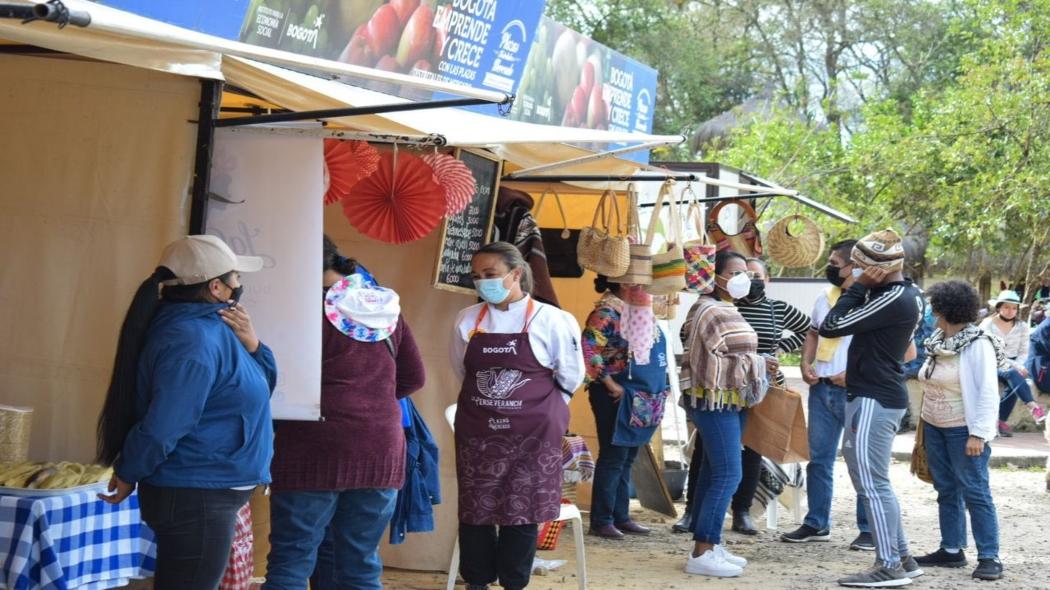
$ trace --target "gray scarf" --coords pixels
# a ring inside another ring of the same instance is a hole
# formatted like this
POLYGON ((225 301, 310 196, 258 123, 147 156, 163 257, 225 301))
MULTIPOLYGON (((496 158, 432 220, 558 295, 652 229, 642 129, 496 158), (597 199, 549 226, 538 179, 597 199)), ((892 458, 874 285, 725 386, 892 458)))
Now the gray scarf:
POLYGON ((962 330, 947 339, 942 329, 936 329, 932 335, 924 341, 924 347, 927 357, 925 374, 927 379, 931 376, 939 356, 955 356, 970 345, 980 339, 985 338, 991 343, 995 353, 997 369, 1008 365, 1004 351, 1004 345, 1001 339, 984 331, 976 325, 971 323, 966 325, 962 330))

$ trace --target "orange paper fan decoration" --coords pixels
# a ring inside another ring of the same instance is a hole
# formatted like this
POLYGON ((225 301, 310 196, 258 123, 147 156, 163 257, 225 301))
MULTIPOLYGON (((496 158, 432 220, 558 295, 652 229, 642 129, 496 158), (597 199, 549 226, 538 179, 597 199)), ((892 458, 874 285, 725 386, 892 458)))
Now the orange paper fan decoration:
POLYGON ((354 185, 362 179, 374 173, 378 166, 380 158, 379 152, 365 141, 351 140, 325 139, 324 146, 324 156, 325 190, 324 201, 326 205, 340 200, 346 196, 354 185))
POLYGON ((469 167, 461 161, 450 155, 438 153, 428 153, 421 158, 434 170, 435 176, 445 192, 445 199, 446 205, 445 216, 453 216, 464 210, 476 194, 476 181, 469 167))
POLYGON ((445 198, 444 191, 435 178, 432 169, 420 158, 407 153, 397 154, 396 150, 392 153, 383 153, 376 171, 353 186, 348 196, 343 199, 344 214, 353 227, 365 235, 383 242, 399 244, 415 241, 430 233, 439 223, 445 210, 445 198))

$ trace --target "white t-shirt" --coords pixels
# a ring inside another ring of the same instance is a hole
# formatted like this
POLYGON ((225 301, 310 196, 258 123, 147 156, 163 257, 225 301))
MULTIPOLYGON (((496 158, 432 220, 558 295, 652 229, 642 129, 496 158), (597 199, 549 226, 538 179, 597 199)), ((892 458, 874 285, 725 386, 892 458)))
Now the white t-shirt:
MULTIPOLYGON (((818 377, 828 378, 846 371, 847 365, 848 351, 852 336, 845 336, 840 338, 841 341, 834 354, 831 361, 815 361, 814 369, 818 377)), ((826 289, 819 294, 815 303, 811 318, 813 329, 818 329, 831 309, 826 289)))
MULTIPOLYGON (((553 306, 535 300, 533 314, 528 330, 529 341, 538 363, 554 371, 556 381, 563 391, 563 397, 567 403, 571 394, 583 383, 585 368, 580 341, 581 330, 574 316, 553 306)), ((483 331, 489 333, 520 333, 525 325, 529 296, 510 305, 506 312, 484 302, 464 309, 458 314, 449 343, 450 360, 457 375, 462 379, 465 373, 464 358, 470 335, 483 308, 487 306, 488 311, 480 326, 483 331)))

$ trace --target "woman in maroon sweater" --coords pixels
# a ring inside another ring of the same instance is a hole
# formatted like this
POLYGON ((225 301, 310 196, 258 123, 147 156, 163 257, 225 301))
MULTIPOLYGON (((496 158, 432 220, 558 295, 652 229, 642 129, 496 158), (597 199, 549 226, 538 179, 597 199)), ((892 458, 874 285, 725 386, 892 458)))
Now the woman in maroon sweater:
POLYGON ((370 276, 362 282, 355 261, 340 254, 328 237, 324 238, 324 287, 327 295, 326 317, 322 317, 322 360, 321 422, 278 421, 275 427, 275 453, 272 465, 271 530, 266 589, 305 589, 317 558, 317 550, 330 526, 334 550, 335 579, 354 589, 381 589, 382 564, 378 552, 379 541, 393 513, 396 494, 404 483, 406 452, 399 399, 419 390, 424 384, 424 369, 418 347, 391 291, 369 287, 370 276), (351 300, 355 286, 371 306, 378 298, 382 304, 367 320, 351 315, 353 306, 342 303, 351 300), (391 328, 371 329, 354 318, 374 326, 386 317, 391 328))

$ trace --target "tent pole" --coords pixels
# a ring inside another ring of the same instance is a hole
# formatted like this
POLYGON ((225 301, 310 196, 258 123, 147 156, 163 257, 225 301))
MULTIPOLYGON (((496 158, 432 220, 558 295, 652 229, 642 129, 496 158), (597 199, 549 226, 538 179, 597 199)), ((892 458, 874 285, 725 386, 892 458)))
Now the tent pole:
POLYGON ((505 105, 512 103, 514 97, 509 95, 501 102, 495 102, 479 98, 464 98, 381 105, 366 107, 355 107, 271 114, 265 115, 219 119, 214 122, 216 127, 229 127, 270 123, 346 117, 453 107, 473 106, 490 104, 505 105))
MULTIPOLYGON (((506 180, 513 180, 526 175, 539 173, 583 163, 595 161, 632 152, 650 149, 670 144, 673 142, 658 141, 629 146, 601 152, 558 162, 522 169, 512 173, 503 178, 506 180)), ((677 143, 681 143, 685 141, 685 137, 683 135, 677 143)))
POLYGON ((198 124, 189 226, 189 235, 205 234, 207 219, 207 206, 209 190, 211 162, 214 140, 215 120, 218 115, 222 93, 222 81, 214 80, 201 80, 201 92, 199 106, 198 124))

